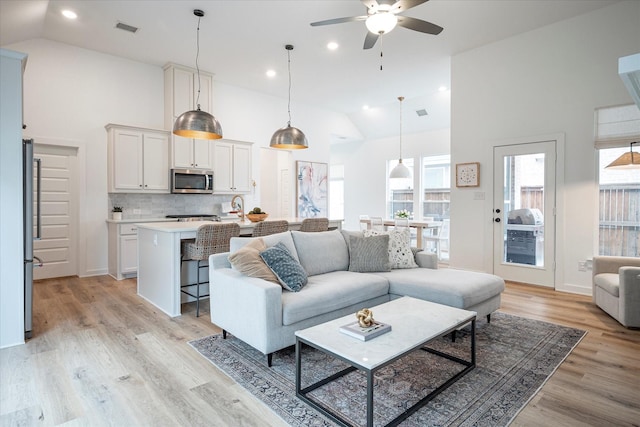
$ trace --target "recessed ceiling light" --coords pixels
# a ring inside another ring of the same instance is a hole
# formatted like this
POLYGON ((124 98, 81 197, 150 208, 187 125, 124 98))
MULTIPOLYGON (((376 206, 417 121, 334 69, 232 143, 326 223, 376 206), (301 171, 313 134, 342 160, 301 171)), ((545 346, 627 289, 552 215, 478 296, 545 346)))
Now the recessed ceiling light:
POLYGON ((440 86, 438 90, 441 92, 443 92, 447 90, 447 87, 445 86, 440 86))
POLYGON ((327 44, 327 48, 330 50, 335 50, 339 47, 338 43, 334 42, 330 42, 327 44))
POLYGON ((362 109, 364 110, 368 110, 370 108, 369 105, 365 105, 367 104, 363 105, 362 109))
POLYGON ((275 70, 267 70, 266 73, 267 77, 268 77, 272 78, 276 76, 276 74, 275 70))
POLYGON ((70 10, 64 10, 60 13, 62 13, 62 15, 68 19, 75 19, 77 18, 77 14, 74 12, 70 10))

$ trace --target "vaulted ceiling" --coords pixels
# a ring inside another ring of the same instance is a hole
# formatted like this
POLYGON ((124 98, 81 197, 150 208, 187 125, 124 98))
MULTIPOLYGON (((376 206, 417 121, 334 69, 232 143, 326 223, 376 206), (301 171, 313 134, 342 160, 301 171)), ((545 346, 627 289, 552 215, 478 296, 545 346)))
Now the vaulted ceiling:
POLYGON ((170 61, 195 67, 197 19, 192 9, 200 8, 206 12, 200 23, 200 68, 214 73, 217 81, 286 99, 288 88, 286 43, 296 46, 291 55, 292 85, 292 106, 295 121, 295 104, 303 103, 346 113, 366 138, 378 138, 398 134, 398 96, 404 95, 404 132, 413 133, 449 127, 450 115, 449 91, 439 92, 441 85, 450 88, 450 57, 461 52, 613 4, 614 0, 432 0, 406 11, 404 15, 430 21, 445 28, 438 36, 424 34, 398 27, 383 37, 372 49, 362 50, 366 30, 364 22, 352 22, 312 28, 310 22, 366 14, 366 7, 359 0, 299 0, 277 1, 255 0, 204 1, 178 0, 0 0, 0 46, 34 38, 44 38, 160 66, 170 61), (137 27, 139 31, 134 34, 114 28, 118 22, 137 27), (71 22, 61 15, 63 8, 77 12, 78 18, 71 22), (338 43, 340 48, 332 51, 326 48, 330 41, 338 43), (265 74, 268 69, 276 70, 276 77, 268 78, 265 74), (415 110, 426 109, 427 116, 417 116, 415 110))

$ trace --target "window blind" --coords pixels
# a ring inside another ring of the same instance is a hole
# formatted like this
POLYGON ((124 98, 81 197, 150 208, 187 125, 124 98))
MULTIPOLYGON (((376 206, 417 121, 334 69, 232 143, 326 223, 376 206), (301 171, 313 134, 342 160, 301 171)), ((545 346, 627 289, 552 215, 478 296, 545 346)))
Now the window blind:
POLYGON ((634 103, 629 105, 606 107, 596 109, 595 114, 595 148, 600 149, 628 146, 631 142, 640 141, 640 108, 634 103))

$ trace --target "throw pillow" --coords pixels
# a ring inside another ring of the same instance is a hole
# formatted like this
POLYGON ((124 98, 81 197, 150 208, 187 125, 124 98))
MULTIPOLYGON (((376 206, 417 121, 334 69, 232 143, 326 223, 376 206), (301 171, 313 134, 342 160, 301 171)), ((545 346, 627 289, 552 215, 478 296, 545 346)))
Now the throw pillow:
POLYGON ((389 235, 381 235, 379 236, 361 237, 353 236, 349 236, 349 248, 350 258, 349 271, 358 272, 375 272, 390 271, 391 265, 389 259, 389 254, 388 250, 389 242, 389 235))
POLYGON ((290 253, 285 244, 278 242, 277 244, 265 250, 260 252, 260 256, 275 275, 283 288, 293 292, 299 292, 307 283, 308 279, 307 274, 301 265, 290 253))
POLYGON ((364 235, 366 236, 389 235, 389 242, 388 251, 392 269, 418 268, 418 266, 415 261, 414 253, 412 252, 410 244, 410 232, 409 228, 405 228, 398 230, 383 231, 373 230, 364 230, 364 235))
POLYGON ((259 253, 267 248, 262 238, 256 238, 237 251, 230 254, 228 258, 233 268, 250 277, 258 278, 278 284, 279 282, 276 276, 265 263, 259 253))

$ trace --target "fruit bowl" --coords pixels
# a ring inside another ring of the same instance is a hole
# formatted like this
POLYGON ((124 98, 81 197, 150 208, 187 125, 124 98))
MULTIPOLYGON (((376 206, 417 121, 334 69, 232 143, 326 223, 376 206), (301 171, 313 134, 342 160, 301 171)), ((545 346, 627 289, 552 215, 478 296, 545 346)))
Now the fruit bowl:
POLYGON ((268 214, 266 213, 254 214, 256 213, 247 213, 246 216, 251 222, 257 222, 264 221, 268 216, 268 214))

